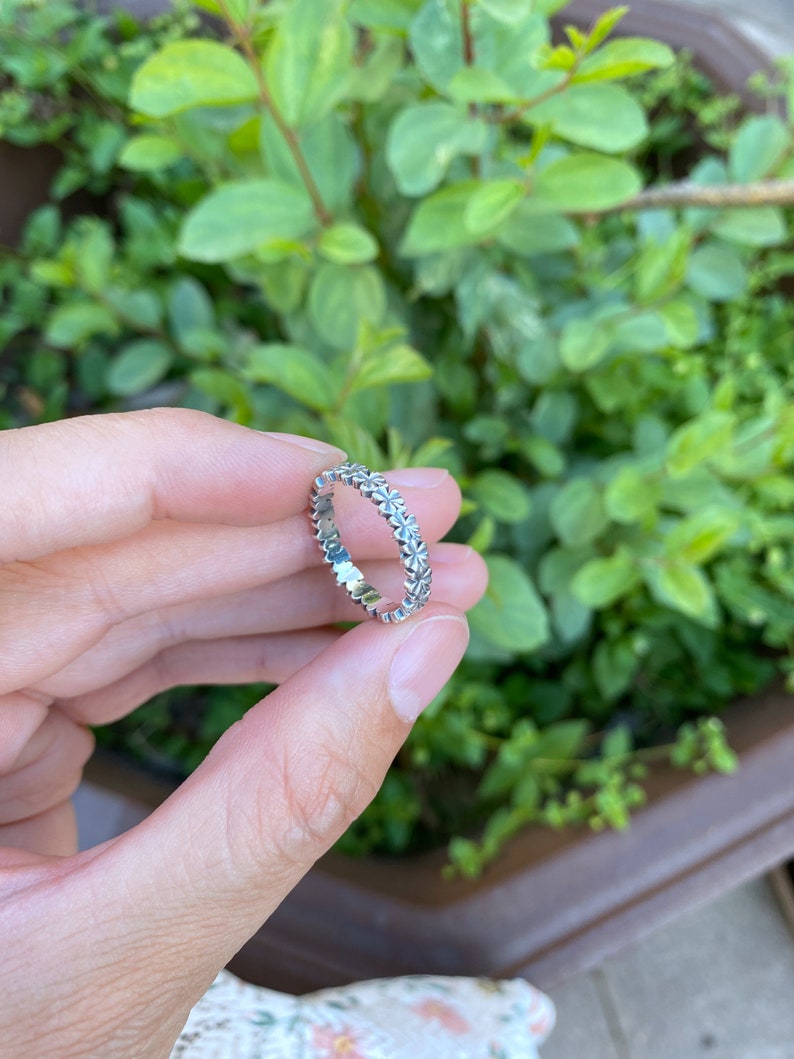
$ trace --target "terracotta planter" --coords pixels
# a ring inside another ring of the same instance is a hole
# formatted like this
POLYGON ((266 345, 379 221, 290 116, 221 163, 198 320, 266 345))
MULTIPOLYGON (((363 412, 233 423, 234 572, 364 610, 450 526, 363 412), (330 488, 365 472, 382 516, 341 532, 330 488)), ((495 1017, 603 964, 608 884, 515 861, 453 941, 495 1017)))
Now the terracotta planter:
MULTIPOLYGON (((794 786, 791 782, 791 763, 794 758, 794 698, 771 693, 737 705, 726 716, 731 742, 741 755, 741 766, 736 775, 696 777, 663 766, 652 769, 649 780, 649 800, 626 833, 529 829, 513 841, 480 880, 442 880, 443 851, 410 858, 353 860, 331 853, 319 862, 232 962, 231 968, 246 979, 284 991, 300 992, 361 979, 411 973, 522 976, 547 989, 639 938, 685 910, 767 870, 794 853, 794 786)), ((99 756, 88 766, 87 779, 153 806, 170 788, 99 756)))

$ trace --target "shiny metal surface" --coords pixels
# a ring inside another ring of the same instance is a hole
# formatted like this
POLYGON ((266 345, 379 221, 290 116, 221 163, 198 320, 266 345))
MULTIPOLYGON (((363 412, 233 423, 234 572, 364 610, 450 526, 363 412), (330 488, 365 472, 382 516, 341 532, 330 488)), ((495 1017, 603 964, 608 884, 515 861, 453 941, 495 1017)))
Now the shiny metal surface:
POLYGON ((368 615, 388 623, 400 622, 420 610, 430 598, 432 574, 428 559, 428 548, 422 537, 416 518, 407 512, 405 502, 398 491, 390 487, 384 476, 357 463, 346 462, 324 472, 315 479, 310 494, 310 516, 326 562, 330 564, 339 585, 345 588, 353 601, 363 607, 368 615), (377 589, 367 582, 341 540, 335 517, 333 502, 334 491, 338 484, 354 488, 377 507, 379 513, 388 523, 399 549, 399 557, 406 574, 404 583, 405 595, 401 602, 392 601, 382 596, 377 589))

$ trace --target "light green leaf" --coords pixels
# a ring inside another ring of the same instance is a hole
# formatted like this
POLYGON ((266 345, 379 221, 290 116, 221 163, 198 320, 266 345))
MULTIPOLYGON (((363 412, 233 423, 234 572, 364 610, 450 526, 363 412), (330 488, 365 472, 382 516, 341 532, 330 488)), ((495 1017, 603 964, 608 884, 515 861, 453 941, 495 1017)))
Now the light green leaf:
POLYGON ((407 107, 399 112, 388 132, 386 144, 386 159, 399 190, 405 195, 422 196, 433 190, 443 178, 451 162, 460 154, 478 154, 486 144, 487 128, 483 121, 472 119, 465 108, 444 102, 429 102, 407 107))
POLYGON ((235 421, 245 424, 250 422, 252 414, 250 387, 235 374, 216 368, 201 368, 191 372, 189 379, 194 388, 233 410, 235 421))
POLYGON ((643 185, 638 171, 626 162, 583 151, 560 159, 547 165, 535 178, 535 192, 538 198, 566 212, 584 212, 607 209, 623 203, 638 193, 643 185))
POLYGON ((665 299, 681 286, 685 278, 691 245, 691 236, 685 227, 675 230, 670 237, 661 242, 650 239, 642 246, 637 263, 637 269, 635 277, 635 291, 638 302, 645 305, 665 299))
POLYGON ((310 408, 325 412, 334 406, 338 389, 326 365, 316 356, 304 348, 288 344, 271 343, 256 346, 250 352, 242 372, 244 377, 254 382, 271 384, 310 408))
POLYGON ((382 320, 386 307, 386 293, 381 273, 372 266, 346 266, 328 263, 320 266, 313 277, 309 291, 308 304, 310 318, 322 338, 335 349, 350 350, 356 345, 361 325, 365 322, 376 326, 382 320))
POLYGON ((509 103, 518 101, 519 96, 515 89, 506 83, 496 72, 476 65, 465 66, 456 73, 447 86, 446 93, 449 97, 460 103, 509 103))
POLYGON ((690 422, 680 427, 672 434, 668 443, 666 465, 671 476, 678 477, 686 474, 712 457, 728 449, 731 444, 734 426, 734 415, 723 411, 708 411, 690 422))
POLYGON ((81 346, 88 338, 98 334, 115 335, 120 328, 115 317, 104 305, 93 302, 72 302, 58 307, 48 319, 45 330, 45 338, 51 345, 65 349, 81 346))
POLYGON ((509 25, 514 25, 526 19, 532 12, 534 8, 533 0, 479 0, 479 6, 497 21, 509 25))
POLYGON ((677 348, 686 349, 692 348, 697 342, 700 332, 700 323, 695 309, 691 302, 679 297, 667 302, 657 310, 664 323, 670 343, 677 348))
POLYGON ((471 628, 490 643, 512 652, 525 652, 536 650, 549 639, 549 623, 545 607, 531 580, 523 568, 511 558, 501 555, 492 555, 486 558, 489 574, 489 584, 485 595, 469 614, 471 628))
POLYGON ((626 551, 619 551, 610 557, 593 559, 586 563, 576 574, 571 583, 571 590, 577 599, 589 607, 596 609, 610 606, 631 591, 639 581, 639 574, 635 560, 626 551))
POLYGON ((353 63, 354 30, 343 17, 339 0, 295 0, 279 20, 264 62, 265 77, 275 104, 287 124, 294 127, 310 125, 327 115, 345 95, 353 63))
POLYGON ((472 197, 479 190, 480 182, 471 180, 459 183, 441 189, 420 202, 412 214, 399 249, 400 255, 412 257, 441 252, 476 243, 479 237, 468 231, 464 223, 465 210, 472 197))
POLYGON ((256 77, 241 55, 228 45, 216 41, 193 39, 172 42, 163 47, 140 66, 133 78, 130 95, 130 105, 132 109, 151 117, 167 117, 193 107, 212 105, 219 106, 255 100, 259 94, 256 77))
POLYGON ((575 319, 564 325, 560 339, 560 358, 567 370, 578 373, 585 371, 599 363, 609 350, 610 342, 607 332, 593 321, 586 319, 575 319))
POLYGON ((686 277, 688 286, 697 293, 710 301, 719 302, 731 301, 743 293, 747 284, 747 273, 742 261, 734 250, 722 243, 714 242, 706 242, 695 251, 690 258, 686 277))
POLYGON ((128 396, 138 394, 151 388, 165 376, 173 360, 173 353, 164 343, 155 339, 140 339, 126 345, 116 354, 110 362, 106 378, 107 389, 113 394, 120 396, 128 396))
POLYGON ((637 146, 647 137, 648 127, 644 111, 629 92, 620 86, 608 84, 573 85, 565 91, 526 111, 524 120, 535 126, 548 126, 557 137, 579 145, 608 153, 623 152, 637 146))
POLYGON ((385 30, 395 33, 405 33, 421 4, 422 0, 353 0, 350 9, 350 18, 356 23, 370 29, 385 30))
POLYGON ((159 295, 156 291, 139 288, 132 290, 114 287, 108 287, 104 293, 104 303, 115 312, 122 321, 140 328, 157 328, 162 320, 162 303, 159 295))
POLYGON ((609 517, 616 522, 627 524, 651 522, 655 519, 659 497, 659 487, 640 473, 637 468, 629 465, 621 468, 607 486, 604 495, 605 506, 609 517))
POLYGON ((84 289, 94 293, 104 292, 110 280, 115 250, 114 240, 106 224, 92 218, 80 229, 75 265, 75 270, 84 289))
POLYGON ((675 56, 671 48, 661 42, 646 38, 624 37, 609 42, 586 57, 581 63, 572 80, 573 84, 620 79, 653 69, 669 67, 674 62, 675 56))
POLYGON ((471 494, 484 511, 492 515, 497 521, 505 523, 519 523, 528 518, 531 511, 531 501, 526 487, 513 475, 499 469, 492 468, 482 472, 475 477, 470 490, 471 494))
POLYGON ((677 522, 665 535, 664 543, 665 551, 669 556, 687 563, 699 565, 707 562, 722 549, 736 533, 741 523, 739 513, 734 510, 717 507, 707 507, 677 522))
POLYGON ((181 254, 191 260, 213 263, 228 261, 254 251, 272 239, 296 239, 307 234, 314 227, 314 216, 309 198, 291 186, 275 179, 235 181, 220 185, 201 200, 186 216, 179 235, 178 247, 181 254))
POLYGON ((627 6, 620 5, 608 9, 598 16, 586 38, 587 50, 592 51, 608 37, 629 11, 627 6))
POLYGON ((464 212, 464 224, 474 234, 481 234, 493 230, 505 221, 515 210, 526 194, 525 187, 517 180, 493 180, 483 182, 478 190, 469 201, 464 212))
POLYGON ((770 175, 782 158, 791 147, 792 134, 780 118, 772 114, 749 117, 744 121, 736 134, 730 147, 728 161, 728 172, 731 180, 742 183, 758 180, 770 175))
POLYGON ((551 524, 562 542, 571 547, 581 546, 595 540, 609 523, 600 492, 589 479, 579 478, 568 482, 557 492, 551 502, 549 513, 551 524))
POLYGON ((648 564, 643 568, 643 576, 654 599, 663 606, 667 606, 707 625, 713 625, 716 607, 713 591, 709 582, 697 566, 683 562, 672 562, 648 564))
POLYGON ((121 167, 138 172, 145 172, 158 170, 172 165, 183 156, 183 151, 177 142, 165 136, 150 134, 141 134, 130 139, 121 151, 118 162, 121 167))
POLYGON ((403 63, 404 51, 404 44, 399 38, 391 36, 380 36, 375 39, 374 46, 363 64, 354 66, 350 72, 347 86, 346 97, 352 101, 366 102, 370 103, 379 101, 389 90, 403 63))
POLYGON ((328 260, 340 264, 356 264, 369 262, 378 256, 379 248, 377 242, 370 232, 358 225, 351 223, 340 223, 324 229, 318 242, 318 252, 328 260))
POLYGON ((413 348, 405 344, 400 344, 384 350, 373 351, 363 361, 350 386, 352 393, 366 388, 421 381, 430 377, 433 372, 431 365, 413 348))
POLYGON ((788 240, 787 226, 782 210, 771 207, 745 208, 730 209, 721 214, 711 228, 714 234, 728 241, 750 246, 762 247, 780 245, 788 240))

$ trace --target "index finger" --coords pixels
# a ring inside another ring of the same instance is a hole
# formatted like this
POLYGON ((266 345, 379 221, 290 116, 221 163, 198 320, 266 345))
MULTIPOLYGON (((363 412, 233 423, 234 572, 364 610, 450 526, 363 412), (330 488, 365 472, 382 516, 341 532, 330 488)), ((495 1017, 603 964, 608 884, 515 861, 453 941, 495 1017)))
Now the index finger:
POLYGON ((274 522, 298 512, 307 505, 308 490, 315 475, 344 458, 342 450, 312 439, 262 433, 192 409, 164 408, 136 412, 88 416, 0 433, 0 564, 31 559, 63 549, 120 539, 158 519, 246 526, 274 522))

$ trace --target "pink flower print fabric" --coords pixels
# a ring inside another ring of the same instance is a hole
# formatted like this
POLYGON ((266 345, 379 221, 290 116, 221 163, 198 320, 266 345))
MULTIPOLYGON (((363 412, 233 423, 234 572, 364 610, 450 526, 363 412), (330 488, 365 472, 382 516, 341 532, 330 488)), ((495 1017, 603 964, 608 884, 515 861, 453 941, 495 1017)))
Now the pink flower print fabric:
POLYGON ((296 997, 245 984, 224 970, 192 1011, 170 1059, 539 1059, 537 1049, 554 1027, 554 1006, 546 996, 523 980, 498 981, 438 976, 415 976, 370 981, 296 997))

